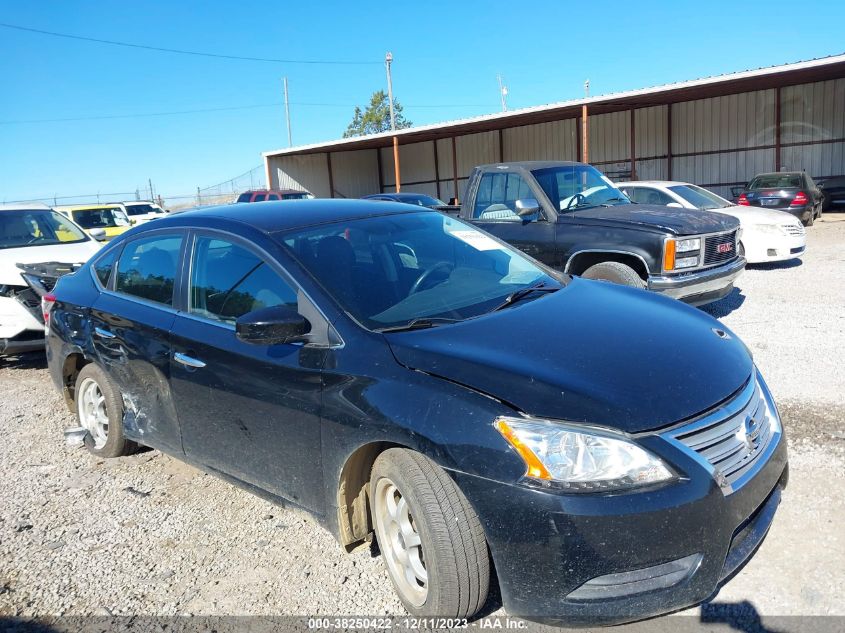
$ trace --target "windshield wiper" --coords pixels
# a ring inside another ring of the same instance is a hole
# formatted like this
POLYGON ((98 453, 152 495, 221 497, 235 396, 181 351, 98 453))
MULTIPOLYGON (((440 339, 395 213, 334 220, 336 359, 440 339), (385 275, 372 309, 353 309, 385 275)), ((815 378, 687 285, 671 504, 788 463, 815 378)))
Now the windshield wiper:
POLYGON ((442 317, 422 317, 413 319, 407 323, 402 325, 392 326, 376 329, 375 331, 382 333, 407 331, 414 330, 432 328, 444 324, 455 323, 459 321, 458 319, 453 319, 442 317))
POLYGON ((541 284, 520 289, 508 295, 501 304, 491 310, 491 312, 499 311, 512 305, 533 293, 538 292, 544 293, 549 292, 554 292, 560 289, 560 287, 550 286, 546 286, 543 282, 541 284))

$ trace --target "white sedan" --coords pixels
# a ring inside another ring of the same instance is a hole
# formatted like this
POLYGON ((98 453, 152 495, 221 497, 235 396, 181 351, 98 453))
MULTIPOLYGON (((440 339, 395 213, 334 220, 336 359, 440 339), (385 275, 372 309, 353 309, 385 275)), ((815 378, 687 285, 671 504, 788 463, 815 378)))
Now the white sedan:
MULTIPOLYGON (((68 218, 43 204, 30 203, 25 205, 0 205, 0 356, 44 348, 44 323, 41 311, 41 295, 50 291, 58 276, 74 270, 100 249, 101 244, 68 218), (20 266, 40 269, 26 272, 20 266)), ((103 229, 95 229, 90 232, 100 239, 106 239, 103 229)))
POLYGON ((748 263, 761 263, 787 260, 801 256, 805 251, 806 246, 805 229, 798 219, 786 212, 747 206, 738 206, 703 188, 689 183, 670 181, 631 181, 616 184, 633 202, 724 213, 738 219, 742 228, 739 249, 739 254, 744 256, 748 263))

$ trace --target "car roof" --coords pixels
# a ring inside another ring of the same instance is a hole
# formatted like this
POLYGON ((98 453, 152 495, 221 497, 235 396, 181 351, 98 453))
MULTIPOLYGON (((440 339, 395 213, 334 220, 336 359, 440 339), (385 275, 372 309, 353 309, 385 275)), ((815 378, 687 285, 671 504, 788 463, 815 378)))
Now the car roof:
POLYGON ((652 180, 642 180, 638 181, 621 181, 613 183, 618 187, 625 186, 636 186, 640 185, 647 186, 660 186, 664 187, 679 186, 688 186, 693 184, 691 183, 680 181, 652 180))
POLYGON ((157 202, 141 200, 139 201, 131 201, 127 202, 115 203, 113 204, 117 204, 125 206, 148 205, 159 206, 157 202))
POLYGON ((768 172, 756 174, 752 180, 755 178, 765 176, 798 176, 803 175, 804 172, 800 171, 784 171, 780 172, 768 172))
POLYGON ((480 169, 485 169, 499 167, 509 167, 523 168, 529 170, 540 169, 549 167, 566 166, 576 166, 585 164, 575 161, 568 161, 551 160, 547 161, 511 161, 500 163, 490 163, 477 166, 480 169))
POLYGON ((253 203, 240 203, 209 207, 184 212, 157 221, 157 226, 178 225, 195 225, 204 218, 228 220, 248 225, 267 233, 271 233, 335 222, 355 220, 370 217, 427 212, 425 209, 397 203, 350 199, 315 199, 305 200, 268 201, 253 203))
POLYGON ((0 204, 0 211, 4 211, 45 210, 52 210, 51 207, 43 203, 37 202, 32 202, 28 203, 8 204, 0 204))
POLYGON ((54 207, 58 210, 69 211, 90 210, 94 209, 113 208, 121 208, 123 203, 104 203, 102 204, 69 205, 60 206, 54 207))
POLYGON ((253 190, 242 191, 239 195, 253 194, 268 193, 279 193, 283 194, 296 193, 310 193, 303 189, 251 189, 253 190))

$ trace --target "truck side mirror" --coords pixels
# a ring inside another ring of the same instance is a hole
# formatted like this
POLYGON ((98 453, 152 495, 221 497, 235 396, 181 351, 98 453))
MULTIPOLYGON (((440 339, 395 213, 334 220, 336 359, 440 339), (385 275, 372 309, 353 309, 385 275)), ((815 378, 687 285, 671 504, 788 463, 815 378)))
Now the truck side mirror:
POLYGON ((540 210, 540 204, 535 198, 524 198, 516 201, 515 204, 517 215, 523 218, 537 214, 540 210))

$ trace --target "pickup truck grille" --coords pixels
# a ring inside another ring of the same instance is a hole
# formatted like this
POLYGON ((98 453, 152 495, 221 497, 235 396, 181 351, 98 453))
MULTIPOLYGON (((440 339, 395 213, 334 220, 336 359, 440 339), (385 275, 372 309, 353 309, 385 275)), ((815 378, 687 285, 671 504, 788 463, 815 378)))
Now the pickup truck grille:
POLYGON ((753 378, 751 383, 731 402, 699 420, 668 432, 666 436, 678 442, 712 466, 716 478, 722 487, 733 490, 744 476, 753 471, 774 438, 780 434, 778 422, 770 416, 759 382, 753 378))
POLYGON ((711 236, 705 238, 703 265, 709 265, 726 262, 733 259, 737 256, 736 241, 736 232, 711 236))

